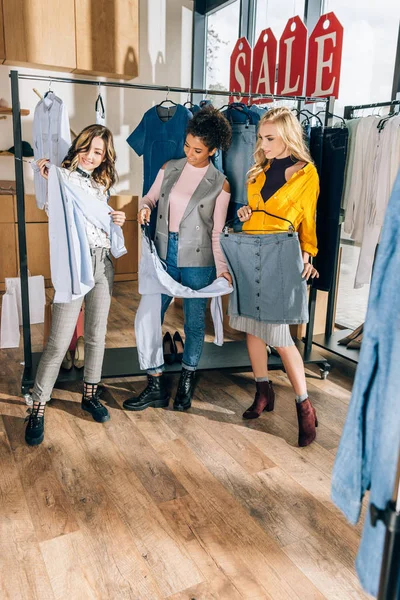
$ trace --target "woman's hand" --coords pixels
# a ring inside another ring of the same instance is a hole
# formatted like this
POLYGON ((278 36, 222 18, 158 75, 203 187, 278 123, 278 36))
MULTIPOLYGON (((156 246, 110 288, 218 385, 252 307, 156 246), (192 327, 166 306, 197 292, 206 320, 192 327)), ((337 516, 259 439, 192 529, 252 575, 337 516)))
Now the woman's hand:
POLYGON ((144 225, 149 223, 150 219, 151 212, 150 208, 146 207, 143 207, 139 212, 137 217, 139 225, 144 225))
POLYGON ((36 163, 40 170, 41 175, 44 179, 48 180, 48 176, 50 163, 48 159, 46 158, 42 158, 44 159, 38 159, 36 163))
POLYGON ((237 211, 237 214, 241 222, 245 222, 249 220, 251 218, 252 214, 252 209, 248 206, 247 205, 242 207, 237 211))
POLYGON ((125 212, 121 211, 117 211, 113 210, 110 214, 111 214, 111 217, 114 224, 120 226, 121 228, 124 224, 126 220, 126 216, 125 212))
POLYGON ((233 283, 231 274, 228 272, 223 272, 225 273, 221 273, 220 276, 221 277, 225 278, 232 287, 232 285, 233 283))
POLYGON ((304 278, 308 281, 309 278, 319 278, 319 274, 317 270, 315 269, 311 263, 307 262, 308 263, 304 263, 304 268, 302 274, 302 278, 304 278))

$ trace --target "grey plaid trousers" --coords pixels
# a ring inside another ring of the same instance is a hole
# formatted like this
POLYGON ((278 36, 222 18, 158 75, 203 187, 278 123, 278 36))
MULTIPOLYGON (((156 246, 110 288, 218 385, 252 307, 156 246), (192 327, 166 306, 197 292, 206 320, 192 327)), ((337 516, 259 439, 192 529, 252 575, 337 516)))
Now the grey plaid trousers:
MULTIPOLYGON (((100 382, 103 361, 108 317, 111 299, 114 276, 114 268, 108 250, 101 248, 91 249, 93 270, 95 285, 85 296, 84 342, 85 348, 84 381, 90 383, 96 383, 100 382)), ((49 400, 61 366, 62 361, 69 347, 82 304, 84 298, 80 298, 69 303, 57 303, 53 305, 52 322, 48 343, 39 364, 32 395, 34 401, 45 402, 49 400)))

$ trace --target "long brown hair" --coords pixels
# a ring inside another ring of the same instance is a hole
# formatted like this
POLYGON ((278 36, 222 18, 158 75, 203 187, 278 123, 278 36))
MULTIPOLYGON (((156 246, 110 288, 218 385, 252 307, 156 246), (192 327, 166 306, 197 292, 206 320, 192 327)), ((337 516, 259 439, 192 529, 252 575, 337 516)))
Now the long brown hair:
MULTIPOLYGON (((259 121, 258 129, 267 122, 276 124, 279 135, 294 159, 307 163, 313 162, 304 140, 304 136, 302 126, 291 110, 286 107, 278 107, 268 111, 259 121)), ((254 183, 259 174, 264 171, 270 162, 266 157, 262 149, 262 139, 258 138, 254 154, 255 163, 248 173, 247 183, 254 183)))
POLYGON ((105 154, 103 162, 93 171, 92 176, 95 181, 105 187, 106 191, 115 184, 117 177, 115 166, 116 155, 113 140, 113 135, 109 129, 101 125, 94 124, 86 127, 81 132, 75 139, 68 151, 67 155, 61 165, 70 170, 75 170, 79 165, 79 153, 86 152, 89 150, 92 142, 95 137, 99 137, 104 141, 105 149, 105 154))

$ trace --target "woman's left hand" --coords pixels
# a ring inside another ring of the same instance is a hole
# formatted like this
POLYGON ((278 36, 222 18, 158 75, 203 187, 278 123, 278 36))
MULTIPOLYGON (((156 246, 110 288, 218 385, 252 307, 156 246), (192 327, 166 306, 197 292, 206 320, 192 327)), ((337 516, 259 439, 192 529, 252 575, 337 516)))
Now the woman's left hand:
POLYGON ((231 274, 228 272, 223 272, 225 273, 221 273, 220 277, 222 277, 226 279, 231 286, 232 286, 232 282, 233 283, 231 274))
POLYGON ((319 274, 317 270, 314 268, 312 264, 307 262, 308 263, 304 263, 304 269, 302 273, 302 278, 304 278, 308 281, 309 278, 319 278, 319 274))
POLYGON ((122 227, 124 224, 126 220, 126 216, 125 212, 121 211, 117 211, 113 210, 111 213, 111 215, 113 223, 117 225, 122 227))

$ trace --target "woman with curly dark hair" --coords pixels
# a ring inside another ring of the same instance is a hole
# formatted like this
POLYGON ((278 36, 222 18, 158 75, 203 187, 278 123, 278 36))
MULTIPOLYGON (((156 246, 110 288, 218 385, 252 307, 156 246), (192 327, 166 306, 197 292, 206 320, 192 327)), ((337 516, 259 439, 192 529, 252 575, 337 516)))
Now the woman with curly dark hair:
MULTIPOLYGON (((162 168, 147 195, 143 197, 139 205, 138 222, 144 224, 149 222, 151 212, 158 202, 158 216, 154 243, 160 257, 166 264, 168 274, 178 282, 195 290, 200 289, 210 284, 217 276, 232 281, 220 247, 219 236, 225 223, 230 196, 230 188, 225 176, 215 168, 211 160, 217 149, 228 149, 231 139, 231 129, 228 121, 219 111, 211 107, 206 107, 195 115, 189 123, 184 148, 186 158, 168 161, 162 168)), ((207 299, 184 298, 184 329, 186 338, 183 353, 182 370, 173 409, 182 410, 190 409, 194 386, 194 377, 201 355, 204 342, 207 299)), ((163 376, 164 364, 148 372, 148 385, 139 395, 124 402, 124 408, 136 411, 149 407, 167 407, 169 402, 169 395, 163 376)), ((162 320, 172 298, 162 295, 162 320)))

